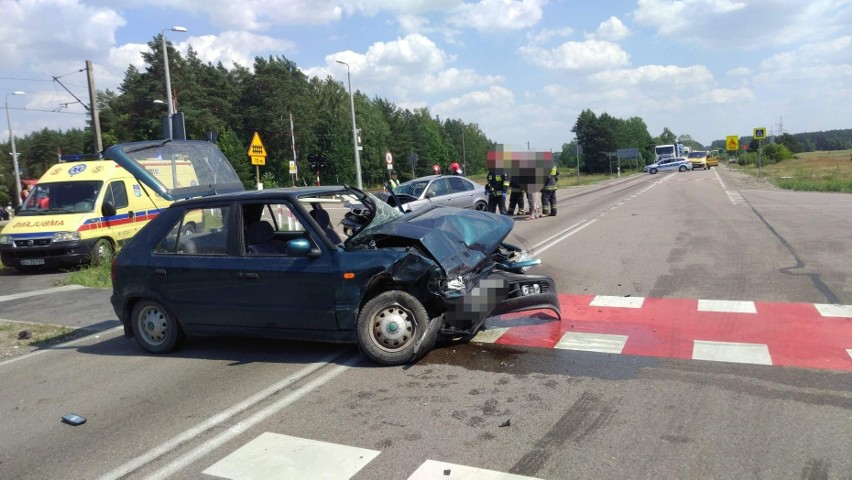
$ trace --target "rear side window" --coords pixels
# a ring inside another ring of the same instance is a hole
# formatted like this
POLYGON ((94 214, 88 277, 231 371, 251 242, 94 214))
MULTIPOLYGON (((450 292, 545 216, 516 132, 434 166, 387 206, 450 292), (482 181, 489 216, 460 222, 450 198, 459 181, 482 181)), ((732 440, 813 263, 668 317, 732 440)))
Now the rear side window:
POLYGON ((105 196, 104 201, 112 202, 116 210, 119 210, 123 208, 127 208, 129 204, 126 187, 123 181, 114 181, 109 184, 105 196))
POLYGON ((229 207, 219 207, 207 209, 188 209, 184 214, 172 227, 155 248, 154 253, 159 254, 198 255, 225 255, 227 251, 228 232, 226 220, 228 216, 229 207))
POLYGON ((470 182, 466 181, 459 177, 451 177, 447 180, 449 180, 452 192, 457 193, 474 190, 474 186, 470 182))

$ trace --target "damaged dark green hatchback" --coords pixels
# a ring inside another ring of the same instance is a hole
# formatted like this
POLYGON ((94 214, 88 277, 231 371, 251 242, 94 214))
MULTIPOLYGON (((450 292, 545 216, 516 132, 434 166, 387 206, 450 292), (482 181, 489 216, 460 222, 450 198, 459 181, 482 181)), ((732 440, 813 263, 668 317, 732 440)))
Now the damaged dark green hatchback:
POLYGON ((514 225, 509 217, 449 207, 435 207, 404 214, 370 194, 349 186, 310 187, 237 192, 239 182, 225 156, 206 141, 137 142, 113 147, 106 153, 160 195, 172 199, 206 195, 176 202, 141 230, 114 259, 112 303, 128 335, 134 337, 148 351, 162 353, 172 350, 184 335, 239 335, 337 342, 357 343, 363 353, 379 363, 395 365, 417 360, 432 348, 439 336, 470 339, 491 315, 546 308, 560 318, 560 307, 554 282, 547 276, 526 273, 528 268, 540 263, 520 249, 503 242, 514 225), (197 176, 191 180, 168 175, 168 162, 190 162, 197 176), (162 173, 145 167, 146 159, 156 158, 162 173))

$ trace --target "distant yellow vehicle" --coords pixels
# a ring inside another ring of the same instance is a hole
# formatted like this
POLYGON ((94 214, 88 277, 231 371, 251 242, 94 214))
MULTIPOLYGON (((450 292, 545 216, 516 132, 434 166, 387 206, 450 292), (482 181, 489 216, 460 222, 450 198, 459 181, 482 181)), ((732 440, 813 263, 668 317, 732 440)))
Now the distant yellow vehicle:
POLYGON ((715 167, 719 165, 719 158, 717 150, 713 150, 708 153, 706 160, 708 167, 715 167))
POLYGON ((708 169, 710 168, 707 161, 708 153, 707 151, 693 151, 688 154, 687 158, 692 164, 693 170, 704 169, 708 169))

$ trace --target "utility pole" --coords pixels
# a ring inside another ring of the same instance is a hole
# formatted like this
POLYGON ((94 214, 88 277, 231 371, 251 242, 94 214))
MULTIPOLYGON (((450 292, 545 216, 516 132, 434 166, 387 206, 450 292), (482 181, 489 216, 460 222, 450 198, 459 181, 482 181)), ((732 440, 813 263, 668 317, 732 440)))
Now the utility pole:
POLYGON ((92 63, 90 60, 86 60, 86 65, 90 102, 90 109, 94 141, 95 153, 99 153, 103 151, 103 148, 100 123, 96 97, 96 93, 92 63))

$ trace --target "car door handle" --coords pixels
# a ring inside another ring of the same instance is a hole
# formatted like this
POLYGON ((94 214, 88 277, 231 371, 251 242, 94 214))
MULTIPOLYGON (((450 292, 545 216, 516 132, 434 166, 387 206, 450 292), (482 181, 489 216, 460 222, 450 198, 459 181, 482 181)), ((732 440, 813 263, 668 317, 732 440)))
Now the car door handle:
POLYGON ((164 269, 159 269, 159 268, 153 270, 154 275, 159 276, 166 276, 166 270, 164 269))
POLYGON ((250 273, 241 272, 239 276, 240 279, 252 280, 256 280, 259 279, 259 275, 257 273, 253 273, 249 272, 250 273))

